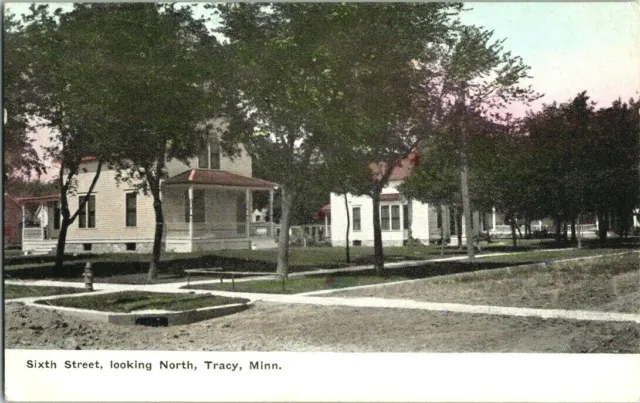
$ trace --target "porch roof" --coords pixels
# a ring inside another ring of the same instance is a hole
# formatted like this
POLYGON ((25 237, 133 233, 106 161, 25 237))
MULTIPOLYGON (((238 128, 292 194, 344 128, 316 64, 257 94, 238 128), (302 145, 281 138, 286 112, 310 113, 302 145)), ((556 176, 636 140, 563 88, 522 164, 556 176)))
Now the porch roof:
POLYGON ((55 201, 59 200, 60 196, 57 194, 53 195, 38 196, 28 197, 22 197, 14 199, 19 203, 22 204, 37 203, 51 201, 55 201))
POLYGON ((380 201, 395 201, 400 200, 400 194, 398 193, 384 193, 380 195, 380 201))
POLYGON ((252 188, 271 189, 277 187, 277 184, 264 180, 256 178, 247 177, 225 171, 205 169, 192 169, 167 179, 165 183, 169 185, 178 184, 196 184, 224 186, 230 186, 246 188, 252 188))

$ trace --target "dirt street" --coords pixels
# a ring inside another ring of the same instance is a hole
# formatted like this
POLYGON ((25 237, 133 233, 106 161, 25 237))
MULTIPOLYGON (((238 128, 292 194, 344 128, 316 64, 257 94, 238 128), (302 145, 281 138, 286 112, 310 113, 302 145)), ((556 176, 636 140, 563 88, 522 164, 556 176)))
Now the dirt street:
POLYGON ((276 304, 259 302, 249 310, 233 315, 192 324, 165 328, 129 327, 72 319, 51 311, 29 307, 19 304, 7 304, 5 308, 5 348, 48 349, 179 350, 268 351, 379 352, 548 352, 640 353, 640 325, 629 323, 605 323, 482 315, 442 313, 400 309, 334 307, 276 304))

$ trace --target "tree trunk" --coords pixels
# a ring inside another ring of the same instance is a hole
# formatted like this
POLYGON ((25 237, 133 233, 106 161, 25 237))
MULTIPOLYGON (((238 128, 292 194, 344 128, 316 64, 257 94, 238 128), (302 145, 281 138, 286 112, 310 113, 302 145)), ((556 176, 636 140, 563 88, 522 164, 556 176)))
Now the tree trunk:
POLYGON ((576 220, 574 217, 571 222, 571 240, 572 242, 576 242, 577 241, 576 232, 576 220))
POLYGON ((381 230, 380 213, 380 197, 381 189, 375 189, 372 195, 373 211, 374 246, 374 254, 373 258, 375 271, 377 275, 382 275, 384 270, 384 261, 381 230))
POLYGON ((563 221, 563 232, 562 239, 563 237, 563 242, 567 243, 568 241, 568 226, 566 221, 563 221))
POLYGON ((72 224, 69 220, 69 213, 67 208, 66 214, 63 213, 63 216, 61 221, 60 226, 57 243, 55 265, 53 271, 54 277, 62 276, 64 273, 68 276, 72 273, 67 272, 63 273, 64 263, 64 258, 68 228, 72 224))
POLYGON ((350 263, 350 248, 349 237, 350 227, 351 221, 349 208, 348 203, 348 196, 345 192, 344 197, 345 205, 347 221, 346 231, 345 236, 346 242, 345 247, 346 245, 346 263, 350 263))
POLYGON ((278 248, 277 265, 276 273, 282 276, 283 278, 288 279, 289 259, 289 233, 291 209, 293 202, 293 196, 287 187, 283 186, 282 188, 281 203, 281 217, 280 222, 281 228, 278 248))
MULTIPOLYGON (((581 221, 581 217, 582 213, 579 213, 576 220, 577 222, 577 247, 580 249, 582 246, 582 237, 580 227, 581 221)), ((574 224, 575 226, 575 222, 574 220, 574 224)))
POLYGON ((159 270, 159 265, 161 252, 162 238, 164 223, 164 218, 162 208, 162 203, 160 199, 160 191, 153 191, 153 205, 154 209, 156 226, 155 225, 154 239, 152 251, 152 259, 150 263, 148 274, 148 280, 153 281, 157 278, 159 270))
POLYGON ((462 212, 458 209, 456 209, 456 225, 458 244, 458 250, 462 250, 463 246, 462 245, 462 212))
POLYGON ((460 103, 461 107, 460 132, 461 139, 460 160, 461 195, 462 198, 463 212, 465 220, 465 228, 467 255, 469 259, 473 259, 475 256, 475 251, 473 245, 472 220, 471 204, 470 199, 468 179, 467 143, 467 134, 466 119, 463 118, 466 116, 465 99, 464 89, 461 90, 460 103))
POLYGON ((514 217, 513 216, 510 220, 512 237, 513 246, 514 248, 517 247, 517 243, 516 226, 516 221, 514 217))
POLYGON ((556 245, 560 245, 561 243, 562 230, 561 221, 558 217, 554 217, 555 229, 555 241, 556 245))
MULTIPOLYGON (((103 161, 99 161, 94 176, 87 192, 83 203, 79 204, 78 208, 72 216, 69 209, 67 194, 70 182, 77 173, 79 164, 79 160, 74 169, 69 169, 66 175, 68 180, 64 183, 65 169, 64 163, 61 165, 58 180, 60 196, 62 220, 57 243, 55 263, 53 273, 56 277, 65 274, 64 267, 64 258, 68 228, 75 220, 82 210, 83 211, 87 203, 100 176, 103 161)), ((71 275, 70 271, 66 271, 67 276, 71 275)))
POLYGON ((605 245, 607 238, 607 234, 609 226, 608 214, 605 212, 599 212, 598 215, 598 232, 599 238, 601 245, 605 245))

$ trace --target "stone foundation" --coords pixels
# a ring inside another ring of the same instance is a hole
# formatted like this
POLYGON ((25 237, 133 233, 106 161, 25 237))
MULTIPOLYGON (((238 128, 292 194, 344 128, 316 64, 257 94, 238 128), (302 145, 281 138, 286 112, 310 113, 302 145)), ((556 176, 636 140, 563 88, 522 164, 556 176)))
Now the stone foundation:
POLYGON ((76 254, 91 253, 99 254, 108 253, 152 253, 153 242, 130 242, 135 245, 135 250, 128 250, 126 246, 131 243, 106 242, 95 242, 87 241, 86 243, 68 242, 65 249, 66 253, 78 253, 76 254), (84 245, 89 243, 91 246, 89 250, 85 250, 84 245))

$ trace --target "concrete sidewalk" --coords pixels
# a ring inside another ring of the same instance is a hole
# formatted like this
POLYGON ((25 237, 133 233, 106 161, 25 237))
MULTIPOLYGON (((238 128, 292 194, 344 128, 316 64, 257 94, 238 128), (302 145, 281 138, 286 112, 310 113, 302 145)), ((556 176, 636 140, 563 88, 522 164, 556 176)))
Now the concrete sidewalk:
MULTIPOLYGON (((181 289, 187 282, 137 285, 122 284, 95 283, 94 288, 99 291, 88 293, 65 294, 70 297, 100 294, 122 291, 140 291, 178 293, 208 294, 249 299, 253 302, 262 301, 274 303, 373 308, 408 309, 443 312, 516 316, 589 321, 640 322, 640 314, 576 310, 528 308, 427 302, 402 299, 326 297, 317 297, 317 295, 366 287, 378 287, 398 283, 420 281, 425 279, 416 279, 397 282, 310 292, 290 295, 284 294, 266 294, 208 290, 181 289)), ((33 286, 49 286, 83 288, 84 283, 41 280, 26 282, 6 279, 5 284, 11 284, 33 286)), ((405 262, 397 262, 385 264, 388 268, 412 267, 429 262, 464 260, 467 256, 455 256, 446 258, 405 262)), ((295 273, 295 277, 311 274, 331 273, 366 270, 373 268, 372 264, 339 269, 333 269, 295 273)), ((63 297, 63 294, 43 297, 30 297, 4 301, 9 304, 18 302, 31 303, 37 300, 44 300, 63 297)), ((511 255, 518 252, 477 255, 481 257, 511 255)), ((566 259, 564 261, 608 256, 600 255, 566 259)), ((250 278, 238 279, 235 282, 256 280, 258 276, 250 278)), ((219 280, 197 282, 197 284, 208 283, 219 280)))

